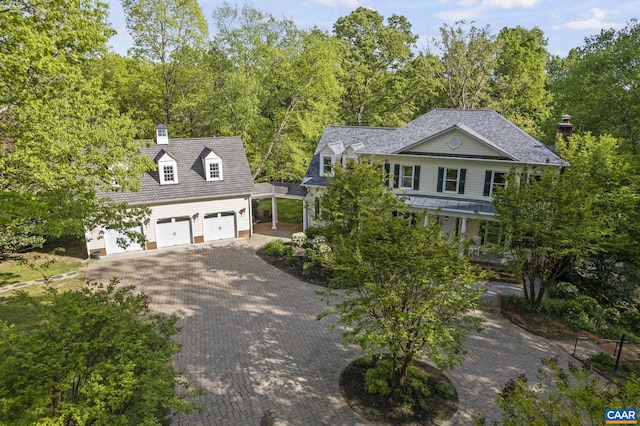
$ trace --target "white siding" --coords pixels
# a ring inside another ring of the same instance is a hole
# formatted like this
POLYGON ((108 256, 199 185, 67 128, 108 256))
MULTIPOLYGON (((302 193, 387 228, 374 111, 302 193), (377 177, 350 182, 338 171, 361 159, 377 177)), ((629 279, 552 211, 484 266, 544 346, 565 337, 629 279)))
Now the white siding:
POLYGON ((460 131, 455 130, 441 135, 435 138, 422 143, 409 149, 412 152, 428 153, 447 154, 475 156, 497 156, 504 157, 504 154, 487 144, 460 131), (452 149, 448 144, 452 137, 457 137, 462 143, 458 148, 452 149))

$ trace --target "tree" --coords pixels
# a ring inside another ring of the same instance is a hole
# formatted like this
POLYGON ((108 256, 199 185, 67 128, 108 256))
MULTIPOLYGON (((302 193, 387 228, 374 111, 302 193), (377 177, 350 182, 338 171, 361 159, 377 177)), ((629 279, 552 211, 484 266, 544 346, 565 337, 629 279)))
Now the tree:
POLYGON ((615 387, 603 384, 601 378, 590 371, 588 367, 578 367, 570 364, 567 370, 560 367, 556 359, 545 359, 539 375, 539 384, 530 383, 525 376, 521 375, 509 381, 498 396, 497 401, 502 411, 502 425, 509 426, 530 425, 535 426, 558 425, 602 425, 605 410, 615 408, 635 408, 640 398, 640 378, 632 376, 623 386, 615 387))
POLYGON ((596 136, 609 134, 626 142, 625 150, 637 155, 640 138, 640 85, 638 77, 640 70, 640 23, 633 19, 624 28, 617 30, 612 29, 602 30, 600 34, 586 39, 584 46, 572 50, 564 60, 555 59, 550 69, 550 89, 554 98, 556 117, 569 112, 572 115, 576 133, 590 132, 596 136))
POLYGON ((360 125, 398 126, 411 119, 414 113, 413 106, 404 102, 406 86, 412 84, 401 77, 398 73, 413 56, 412 50, 418 37, 411 33, 411 25, 404 16, 392 15, 385 26, 382 15, 373 10, 360 7, 347 16, 339 18, 334 25, 334 34, 343 44, 345 51, 342 62, 343 75, 341 80, 345 90, 342 100, 342 111, 343 121, 349 125, 360 125))
MULTIPOLYGON (((462 360, 464 338, 479 320, 465 316, 478 305, 480 289, 476 286, 480 274, 461 256, 458 244, 448 244, 437 226, 414 226, 412 217, 398 214, 391 208, 384 210, 378 205, 374 212, 360 211, 357 217, 357 229, 334 243, 334 256, 335 282, 346 289, 346 297, 337 303, 334 308, 324 313, 320 317, 333 313, 338 315, 337 323, 349 329, 343 335, 344 341, 358 344, 369 356, 384 350, 390 351, 387 378, 393 388, 400 390, 405 386, 410 365, 415 358, 426 355, 441 368, 450 368, 462 360)), ((363 174, 373 169, 370 164, 354 165, 344 173, 344 181, 350 181, 349 176, 363 174)), ((347 205, 359 204, 351 201, 358 186, 344 188, 347 205)), ((381 181, 375 177, 365 186, 373 188, 381 181)), ((327 191, 335 191, 332 187, 335 181, 330 181, 327 191)), ((387 188, 385 197, 396 197, 387 188)), ((325 297, 333 294, 328 289, 325 297)))
POLYGON ((489 26, 478 28, 472 22, 469 28, 465 30, 466 21, 458 21, 452 26, 445 24, 440 28, 441 40, 434 40, 435 45, 442 51, 442 61, 445 69, 441 76, 445 81, 445 91, 449 100, 449 106, 454 108, 469 109, 475 109, 487 107, 490 97, 490 84, 496 69, 500 55, 502 41, 492 34, 489 26))
POLYGON ((506 188, 497 190, 493 197, 493 204, 497 212, 497 217, 501 224, 507 246, 505 250, 510 254, 510 262, 523 285, 525 297, 533 307, 539 307, 548 288, 564 273, 568 271, 578 257, 587 257, 599 250, 597 240, 607 232, 604 222, 604 217, 594 205, 594 199, 590 196, 588 183, 571 177, 572 167, 562 172, 553 166, 545 166, 541 169, 520 171, 513 170, 508 174, 506 188))
POLYGON ((240 135, 245 145, 249 162, 255 179, 294 181, 302 178, 305 163, 311 154, 325 126, 334 120, 337 101, 340 95, 340 87, 336 78, 340 53, 336 41, 318 30, 301 31, 289 19, 278 19, 246 5, 242 9, 226 4, 214 11, 217 33, 209 53, 210 73, 215 80, 209 102, 214 106, 210 114, 215 133, 240 135))
POLYGON ((128 218, 135 220, 143 214, 142 210, 128 210, 126 205, 113 203, 98 196, 98 190, 105 191, 135 189, 140 174, 152 167, 150 160, 140 155, 141 143, 131 141, 135 130, 131 120, 114 109, 110 96, 101 92, 96 81, 83 75, 84 66, 106 50, 106 41, 112 32, 106 22, 106 5, 98 2, 57 0, 50 2, 14 2, 0 12, 6 42, 0 48, 0 77, 2 88, 0 92, 0 131, 3 148, 0 152, 0 232, 11 237, 13 247, 32 244, 37 236, 83 235, 85 226, 92 226, 99 223, 120 224, 128 218))
POLYGON ((543 135, 542 126, 546 124, 550 116, 550 107, 551 97, 546 87, 546 65, 550 55, 546 49, 547 42, 541 30, 536 27, 530 30, 519 26, 514 28, 504 27, 498 35, 496 41, 501 47, 491 85, 492 100, 489 105, 519 127, 535 138, 539 138, 543 135))
POLYGON ((337 244, 342 238, 351 241, 360 230, 360 222, 367 216, 378 217, 393 211, 402 212, 407 210, 406 204, 389 190, 388 180, 389 176, 383 170, 381 164, 361 159, 357 164, 350 161, 347 168, 335 167, 330 182, 320 198, 321 208, 321 221, 325 235, 332 244, 337 244))
POLYGON ((148 296, 133 293, 133 287, 117 287, 117 281, 113 280, 107 286, 94 283, 80 290, 61 293, 49 287, 41 298, 20 294, 10 302, 33 315, 33 328, 0 322, 0 420, 13 424, 161 424, 158 418, 172 408, 183 412, 195 408, 176 387, 186 387, 186 383, 179 382, 170 360, 181 348, 172 339, 179 331, 176 317, 164 317, 150 313, 148 296))
POLYGON ((175 101, 186 88, 180 86, 180 75, 183 70, 183 63, 189 59, 193 52, 204 47, 204 43, 208 36, 208 26, 197 0, 166 1, 152 0, 123 0, 122 4, 126 17, 127 27, 133 37, 134 45, 131 49, 130 53, 155 65, 154 69, 158 74, 158 85, 157 90, 164 115, 162 119, 166 125, 170 125, 172 121, 172 111, 175 101))

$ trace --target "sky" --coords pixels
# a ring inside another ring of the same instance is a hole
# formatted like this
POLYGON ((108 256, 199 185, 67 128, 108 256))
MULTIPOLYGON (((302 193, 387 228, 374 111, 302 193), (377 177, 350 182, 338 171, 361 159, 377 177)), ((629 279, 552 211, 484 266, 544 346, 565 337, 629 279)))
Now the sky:
MULTIPOLYGON (((477 27, 490 26, 495 35, 504 27, 540 28, 548 41, 547 51, 555 55, 566 56, 570 49, 584 45, 585 37, 596 35, 603 29, 620 29, 633 18, 640 18, 640 0, 563 0, 430 0, 426 1, 410 0, 255 0, 246 2, 255 8, 279 18, 290 18, 302 29, 316 26, 330 32, 337 19, 346 16, 359 7, 364 7, 375 10, 386 19, 394 14, 405 16, 412 25, 412 33, 419 35, 418 50, 438 53, 431 40, 439 37, 439 28, 445 23, 451 25, 457 20, 474 21, 477 27)), ((124 55, 132 44, 132 40, 127 31, 123 12, 119 0, 108 0, 110 11, 110 21, 117 34, 109 42, 114 51, 124 55)), ((222 5, 224 0, 198 0, 205 16, 210 25, 210 33, 215 33, 212 23, 212 11, 222 5)), ((244 5, 245 1, 226 0, 231 4, 244 5)))

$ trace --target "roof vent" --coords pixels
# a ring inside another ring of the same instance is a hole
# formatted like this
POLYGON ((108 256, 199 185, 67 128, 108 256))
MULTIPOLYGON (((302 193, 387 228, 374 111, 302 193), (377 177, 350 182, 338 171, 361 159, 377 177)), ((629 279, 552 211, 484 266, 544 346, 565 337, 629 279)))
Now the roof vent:
POLYGON ((157 125, 155 129, 156 133, 156 143, 159 144, 165 145, 169 144, 168 131, 167 127, 163 124, 161 123, 157 125))

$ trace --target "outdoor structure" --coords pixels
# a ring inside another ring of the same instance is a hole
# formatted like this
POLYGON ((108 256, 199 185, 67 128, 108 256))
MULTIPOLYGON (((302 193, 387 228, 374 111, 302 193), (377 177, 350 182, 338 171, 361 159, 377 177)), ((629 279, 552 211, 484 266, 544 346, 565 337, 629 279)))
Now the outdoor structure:
POLYGON ((156 170, 145 173, 141 178, 141 189, 136 192, 113 192, 108 195, 117 202, 127 202, 131 207, 145 206, 150 208, 152 214, 133 228, 146 236, 146 247, 133 243, 123 234, 115 229, 96 229, 87 231, 86 236, 88 253, 94 255, 99 254, 103 256, 124 251, 149 250, 176 245, 198 243, 223 239, 248 237, 252 235, 251 195, 254 189, 252 176, 241 139, 237 137, 170 139, 166 126, 161 124, 156 127, 156 140, 153 146, 143 149, 143 153, 153 159, 157 166, 156 170))
POLYGON ((399 195, 404 196, 413 211, 426 213, 425 221, 439 222, 444 233, 462 235, 472 243, 470 252, 475 255, 488 243, 499 243, 500 236, 496 226, 489 226, 495 219, 496 213, 491 201, 492 192, 498 187, 504 186, 507 172, 511 169, 527 169, 534 174, 536 168, 546 165, 561 167, 569 165, 543 144, 530 136, 493 110, 435 109, 400 128, 388 128, 337 126, 328 126, 320 140, 302 184, 308 191, 305 201, 304 229, 313 225, 321 208, 317 200, 334 168, 344 165, 347 159, 369 158, 382 163, 390 177, 388 185, 399 195))

